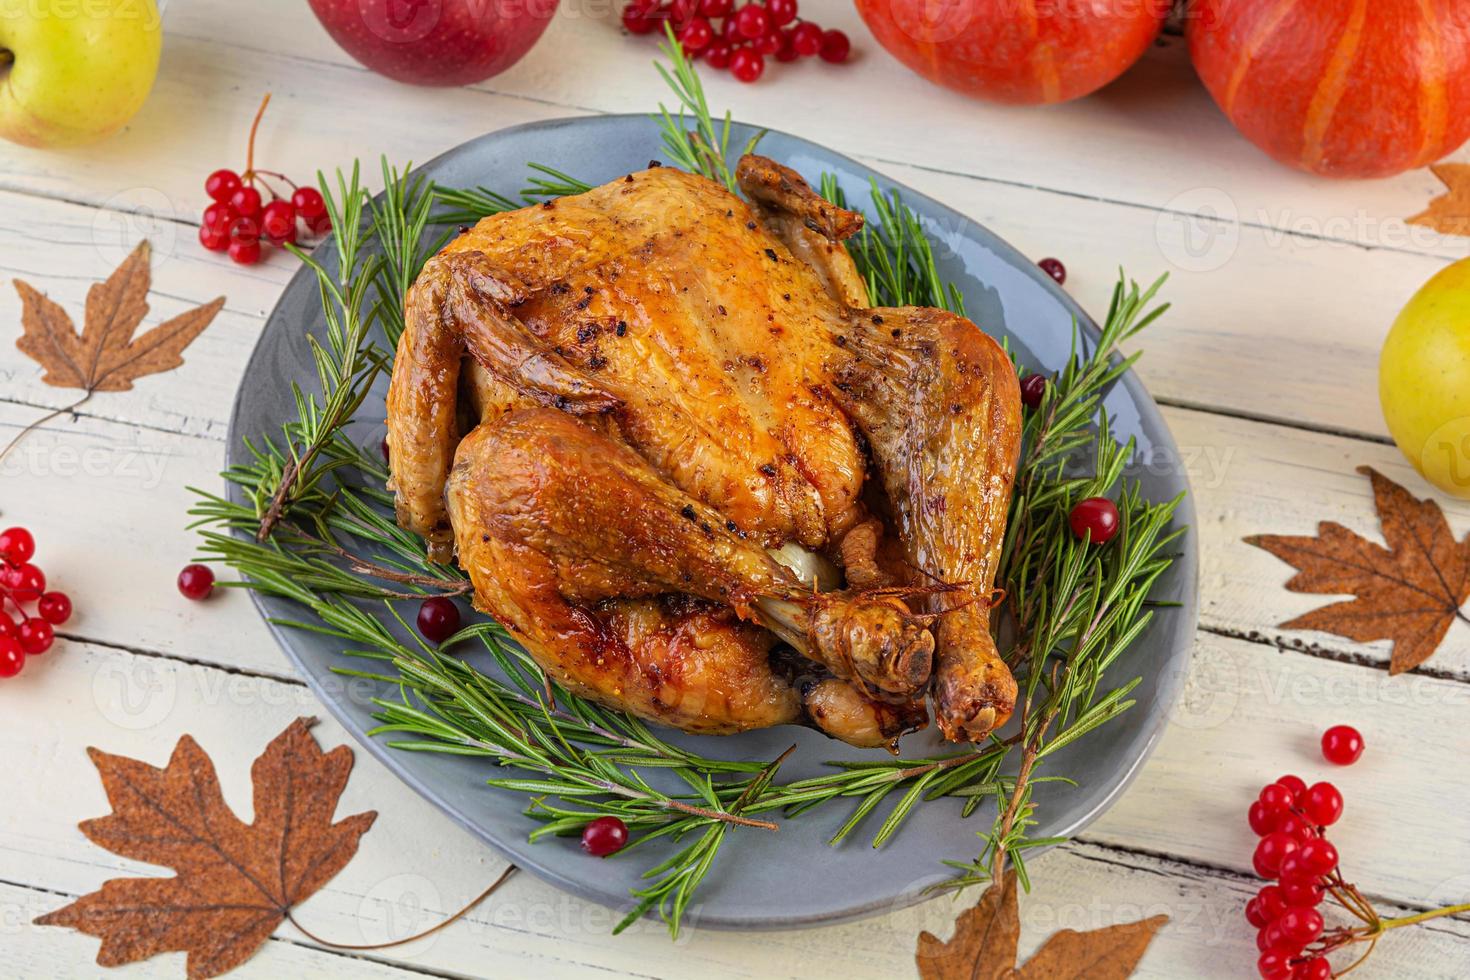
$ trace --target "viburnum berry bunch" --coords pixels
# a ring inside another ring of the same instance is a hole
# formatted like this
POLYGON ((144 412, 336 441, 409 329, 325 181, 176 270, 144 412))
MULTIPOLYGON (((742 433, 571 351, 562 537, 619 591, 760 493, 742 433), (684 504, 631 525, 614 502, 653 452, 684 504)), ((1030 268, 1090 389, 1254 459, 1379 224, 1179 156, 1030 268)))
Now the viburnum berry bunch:
POLYGON ((323 195, 313 187, 297 185, 283 174, 256 168, 255 163, 255 143, 260 123, 271 97, 268 93, 260 105, 251 128, 247 152, 247 167, 242 173, 223 168, 210 174, 204 187, 212 202, 204 211, 199 236, 202 246, 212 251, 227 252, 233 261, 247 266, 261 260, 265 243, 280 247, 297 242, 300 226, 313 235, 322 236, 333 230, 323 195), (261 190, 271 197, 267 202, 261 190))
MULTIPOLYGON (((1354 885, 1346 881, 1339 866, 1339 852, 1327 838, 1327 829, 1344 815, 1344 797, 1333 783, 1319 782, 1309 786, 1296 775, 1286 775, 1265 786, 1248 810, 1248 823, 1259 838, 1252 860, 1257 874, 1270 881, 1246 904, 1245 917, 1258 931, 1258 973, 1267 980, 1323 980, 1346 973, 1371 952, 1378 939, 1388 930, 1470 910, 1470 903, 1399 918, 1383 918, 1354 885), (1362 924, 1328 928, 1320 908, 1329 898, 1362 924), (1335 973, 1329 955, 1360 942, 1369 944, 1358 960, 1335 973)), ((1350 764, 1362 751, 1362 737, 1346 726, 1335 726, 1323 740, 1324 756, 1336 764, 1350 764), (1356 751, 1350 759, 1338 747, 1346 731, 1356 740, 1356 751)))
POLYGON ((73 611, 71 600, 64 592, 46 590, 46 576, 32 561, 35 551, 34 537, 25 527, 13 527, 0 532, 0 679, 7 679, 20 673, 28 656, 45 653, 54 643, 54 627, 67 622, 73 611), (11 614, 12 608, 19 617, 19 622, 11 614), (33 607, 34 613, 28 612, 28 607, 33 607))
POLYGON ((712 68, 729 71, 742 82, 753 83, 763 75, 768 57, 784 63, 813 55, 833 64, 846 62, 852 49, 848 36, 840 30, 825 30, 813 22, 798 16, 798 0, 752 0, 737 6, 735 0, 629 0, 622 13, 622 23, 629 33, 643 35, 668 28, 688 58, 702 58, 712 68))

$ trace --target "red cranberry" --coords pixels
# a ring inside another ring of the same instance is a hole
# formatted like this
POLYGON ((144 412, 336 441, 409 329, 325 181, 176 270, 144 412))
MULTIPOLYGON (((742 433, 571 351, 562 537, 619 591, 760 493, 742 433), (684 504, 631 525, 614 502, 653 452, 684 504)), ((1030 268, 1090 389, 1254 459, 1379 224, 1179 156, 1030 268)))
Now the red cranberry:
POLYGON ((26 655, 19 641, 14 637, 0 635, 0 679, 7 679, 18 675, 24 667, 26 655))
POLYGON ((54 643, 54 632, 50 623, 38 618, 32 618, 20 623, 17 637, 23 650, 28 654, 33 655, 45 653, 54 643))
POLYGON ((1020 383, 1021 401, 1029 408, 1037 408, 1041 403, 1049 383, 1047 376, 1039 374, 1032 374, 1022 379, 1020 383))
POLYGON ((12 598, 19 602, 36 601, 45 592, 46 580, 44 573, 36 566, 28 563, 15 566, 6 566, 0 570, 0 584, 10 591, 12 598))
POLYGON ((764 69, 764 59, 760 53, 747 47, 743 47, 736 50, 733 54, 730 67, 732 72, 737 79, 746 83, 752 83, 759 79, 764 69))
POLYGON ((1039 267, 1060 285, 1065 284, 1067 276, 1066 268, 1060 260, 1048 257, 1043 259, 1038 263, 1039 267))
POLYGON ((754 3, 747 3, 734 13, 734 19, 738 33, 745 38, 750 39, 758 38, 769 32, 772 25, 772 19, 767 9, 754 3))
POLYGON ((708 48, 714 37, 714 32, 709 22, 701 17, 696 17, 689 20, 678 34, 678 38, 684 49, 688 52, 698 52, 708 48))
POLYGON ((792 34, 792 45, 798 55, 805 57, 818 55, 821 50, 823 33, 822 29, 812 22, 804 22, 794 26, 792 34))
POLYGON ((461 621, 459 609, 452 599, 441 596, 436 596, 423 601, 417 615, 417 626, 420 633, 427 639, 436 644, 442 643, 459 630, 461 621))
POLYGON ((214 583, 214 574, 208 566, 196 563, 186 566, 179 574, 177 580, 177 586, 181 594, 189 599, 198 601, 206 599, 212 594, 214 583))
POLYGON ((766 7, 775 26, 784 26, 795 20, 798 12, 798 0, 766 0, 766 7))
POLYGON ((242 180, 236 172, 226 169, 221 169, 210 174, 205 183, 205 188, 208 196, 216 202, 225 203, 229 201, 235 192, 242 187, 242 180))
POLYGON ((712 68, 722 70, 729 66, 732 58, 732 50, 729 44, 722 39, 711 43, 703 52, 706 63, 712 68))
POLYGON ((55 625, 60 625, 64 623, 71 617, 73 610, 72 602, 67 594, 60 592, 49 592, 42 595, 39 600, 37 610, 39 616, 48 623, 55 625))
POLYGON ((839 30, 829 30, 822 33, 819 54, 822 60, 832 63, 842 63, 848 58, 850 51, 850 42, 846 34, 839 30))
POLYGON ((1342 794, 1333 784, 1326 782, 1318 782, 1305 791, 1301 800, 1301 805, 1307 819, 1316 825, 1325 827, 1334 823, 1341 817, 1344 809, 1344 800, 1342 794))
POLYGON ((599 857, 604 857, 617 852, 626 845, 628 837, 627 827, 618 817, 604 816, 596 819, 587 824, 582 833, 581 846, 589 854, 599 857))
POLYGON ((1358 730, 1348 725, 1337 725, 1328 729, 1322 736, 1321 745, 1323 755, 1326 760, 1337 765, 1348 765, 1358 761, 1364 750, 1364 738, 1358 730))
POLYGON ((17 565, 27 563, 34 556, 35 548, 33 536, 25 527, 13 527, 0 532, 0 558, 17 565))
POLYGON ((1079 538, 1089 538, 1093 544, 1105 544, 1115 536, 1120 526, 1119 514, 1116 506, 1110 499, 1103 497, 1086 498, 1074 505, 1069 516, 1069 523, 1074 534, 1079 538))

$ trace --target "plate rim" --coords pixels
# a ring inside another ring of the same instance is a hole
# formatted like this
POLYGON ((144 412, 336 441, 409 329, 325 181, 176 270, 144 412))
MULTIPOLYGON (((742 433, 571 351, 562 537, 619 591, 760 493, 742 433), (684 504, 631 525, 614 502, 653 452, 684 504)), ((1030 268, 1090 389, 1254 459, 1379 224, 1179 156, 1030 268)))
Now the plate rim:
MULTIPOLYGON (((425 784, 409 763, 414 754, 394 750, 382 740, 358 733, 337 693, 324 689, 290 641, 287 628, 274 622, 262 596, 254 589, 247 589, 250 599, 299 677, 351 737, 403 783, 504 859, 552 885, 579 898, 621 911, 632 906, 627 894, 610 903, 607 891, 595 888, 547 863, 515 852, 425 784)), ((1186 471, 1176 473, 1185 491, 1173 518, 1184 528, 1176 563, 1182 574, 1183 593, 1175 612, 1183 617, 1173 636, 1184 638, 1182 650, 1171 653, 1140 750, 1107 793, 1055 832, 1071 839, 1108 811, 1131 786, 1151 758, 1177 702, 1194 655, 1198 631, 1200 552, 1194 496, 1186 471)), ((930 210, 951 214, 991 236, 986 244, 1053 295, 1071 313, 1078 328, 1093 342, 1101 335, 1098 325, 1076 300, 1004 238, 979 221, 849 155, 788 132, 731 119, 731 127, 775 135, 840 159, 854 170, 872 175, 885 190, 898 188, 907 204, 921 200, 930 210)), ((685 927, 727 931, 746 930, 781 931, 852 922, 883 912, 896 912, 929 899, 932 894, 911 884, 907 890, 831 912, 769 917, 712 913, 702 908, 685 927)), ((416 175, 485 142, 525 132, 556 130, 591 123, 650 122, 651 114, 631 112, 556 117, 525 122, 488 131, 445 150, 408 171, 416 175)), ((243 440, 240 423, 247 382, 266 350, 269 327, 295 282, 315 274, 304 264, 292 274, 266 316, 237 387, 226 434, 225 461, 227 469, 242 461, 243 440)), ((1178 447, 1157 403, 1131 366, 1119 379, 1145 420, 1154 421, 1167 436, 1172 450, 1178 447)), ((1057 846, 1049 845, 1030 852, 1030 862, 1057 846)), ((332 243, 334 234, 319 241, 317 249, 332 243)), ((234 494, 235 486, 224 480, 226 493, 234 494)), ((937 871, 928 878, 943 880, 946 876, 937 871)), ((656 909, 649 909, 644 918, 656 917, 656 909)), ((654 149, 664 156, 661 143, 654 149)))

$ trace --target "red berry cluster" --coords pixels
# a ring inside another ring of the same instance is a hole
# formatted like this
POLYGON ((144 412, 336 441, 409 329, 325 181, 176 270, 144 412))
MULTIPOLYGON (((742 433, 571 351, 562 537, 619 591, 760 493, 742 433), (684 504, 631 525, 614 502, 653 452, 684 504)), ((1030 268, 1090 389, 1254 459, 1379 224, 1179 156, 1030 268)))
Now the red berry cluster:
MULTIPOLYGON (((261 177, 267 173, 259 170, 247 171, 243 177, 232 170, 220 169, 206 180, 206 191, 215 202, 205 209, 199 235, 202 245, 212 251, 226 251, 234 262, 246 265, 257 263, 263 255, 263 241, 279 247, 298 241, 298 221, 314 235, 324 235, 332 230, 323 195, 314 188, 293 186, 290 199, 278 195, 261 177), (258 188, 254 186, 258 181, 273 198, 266 204, 258 188)), ((277 174, 268 174, 289 184, 289 180, 277 174)))
POLYGON ((622 13, 623 26, 632 34, 649 34, 669 24, 687 57, 704 59, 705 63, 717 70, 727 69, 740 81, 749 83, 758 80, 764 72, 767 57, 786 63, 814 55, 832 64, 846 62, 852 47, 846 34, 839 30, 824 30, 812 21, 798 18, 798 0, 766 0, 735 5, 735 0, 629 0, 622 13))
POLYGON ((34 538, 26 528, 12 527, 0 533, 0 678, 14 677, 23 669, 27 655, 43 654, 54 644, 54 626, 67 622, 72 613, 72 602, 66 594, 58 591, 47 592, 45 574, 31 560, 35 552, 34 538), (20 617, 18 624, 9 612, 7 606, 13 607, 20 617), (35 605, 35 615, 28 614, 26 605, 35 605))
MULTIPOLYGON (((1325 954, 1357 939, 1360 930, 1340 929, 1328 931, 1319 907, 1329 894, 1360 918, 1366 904, 1356 890, 1341 878, 1337 848, 1326 839, 1326 828, 1340 820, 1344 810, 1343 794, 1330 782, 1319 782, 1309 786, 1296 775, 1285 775, 1264 787, 1248 809, 1248 823, 1259 838, 1253 857, 1254 870, 1262 877, 1276 883, 1266 885, 1245 905, 1246 920, 1258 930, 1259 973, 1268 980, 1325 980, 1334 974, 1325 954)), ((1336 726, 1323 737, 1323 753, 1329 761, 1345 764, 1355 760, 1362 750, 1362 737, 1348 726, 1336 726), (1338 747, 1347 732, 1355 739, 1356 751, 1349 757, 1338 747)))
POLYGON ((201 244, 211 251, 227 252, 233 261, 247 266, 260 261, 264 242, 278 247, 297 242, 300 227, 319 237, 333 230, 323 195, 313 187, 300 187, 282 174, 254 167, 254 146, 260 120, 270 99, 268 94, 260 106, 251 129, 246 169, 242 174, 228 168, 217 170, 206 179, 205 190, 213 202, 203 213, 199 237, 201 244), (290 186, 289 197, 279 192, 266 177, 290 186), (271 196, 267 203, 261 192, 261 187, 271 196))

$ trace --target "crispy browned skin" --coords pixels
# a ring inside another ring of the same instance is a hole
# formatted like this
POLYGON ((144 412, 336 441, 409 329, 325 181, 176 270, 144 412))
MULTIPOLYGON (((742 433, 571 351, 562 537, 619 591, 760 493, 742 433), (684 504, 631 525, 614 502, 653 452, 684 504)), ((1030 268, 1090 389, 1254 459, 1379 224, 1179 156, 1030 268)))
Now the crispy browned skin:
POLYGON ((964 585, 960 591, 933 595, 930 608, 939 615, 935 693, 936 716, 947 739, 978 739, 1005 722, 1014 709, 1017 684, 995 647, 990 627, 991 592, 1003 541, 1019 446, 1021 422, 1018 382, 1011 363, 999 346, 966 319, 938 309, 872 309, 853 319, 848 341, 833 360, 837 396, 869 439, 908 561, 925 578, 964 585))
POLYGON ((581 414, 614 409, 621 436, 666 478, 766 545, 795 541, 818 549, 857 520, 864 465, 844 414, 813 386, 842 311, 828 299, 820 277, 764 229, 752 208, 707 180, 669 168, 657 168, 551 204, 488 217, 429 262, 412 291, 388 400, 389 434, 401 523, 436 542, 449 542, 441 491, 454 447, 452 394, 465 348, 492 372, 542 403, 581 414))
POLYGON ((875 699, 907 701, 925 688, 931 669, 933 638, 924 619, 912 616, 904 603, 889 595, 812 593, 760 546, 723 526, 720 515, 667 483, 629 447, 557 409, 517 409, 479 426, 460 445, 446 491, 462 565, 474 576, 479 553, 492 552, 494 574, 474 580, 481 599, 502 622, 527 632, 567 616, 564 605, 586 609, 607 598, 686 594, 720 604, 747 620, 758 621, 839 678, 856 683, 875 699))
POLYGON ((1009 713, 1015 690, 988 634, 988 595, 1004 521, 1017 440, 1018 392, 1008 360, 970 321, 929 310, 866 311, 863 285, 839 240, 858 230, 862 218, 820 200, 794 173, 760 157, 746 157, 737 172, 753 208, 712 182, 668 168, 652 169, 551 204, 489 217, 430 261, 411 293, 388 400, 389 441, 400 524, 425 536, 437 560, 457 554, 475 584, 478 603, 509 627, 548 671, 577 692, 690 731, 732 731, 802 720, 856 744, 880 744, 924 722, 915 698, 936 678, 940 720, 950 738, 980 738, 1009 713), (848 568, 850 592, 814 594, 767 552, 793 542, 848 568), (887 531, 861 501, 868 461, 855 429, 860 429, 893 506, 887 531), (886 533, 901 538, 909 593, 881 588, 895 577, 874 560, 886 533), (802 678, 772 667, 768 653, 782 640, 817 664, 802 678), (963 588, 914 599, 912 589, 948 582, 963 588), (461 442, 464 414, 482 420, 461 442))
MULTIPOLYGON (((829 684, 797 685, 773 672, 768 655, 778 638, 770 631, 740 622, 740 614, 758 618, 757 603, 767 598, 802 604, 813 600, 766 552, 709 523, 718 517, 657 478, 643 460, 625 446, 558 410, 516 409, 478 427, 461 442, 445 493, 462 564, 475 587, 476 603, 510 630, 558 681, 580 694, 692 732, 725 733, 803 720, 803 702, 812 699, 822 709, 837 697, 829 684)), ((810 714, 817 727, 855 744, 876 745, 893 741, 898 723, 891 712, 852 691, 845 713, 810 714)), ((828 593, 813 609, 828 610, 842 603, 828 593)), ((858 598, 844 604, 859 607, 880 602, 858 598)))

